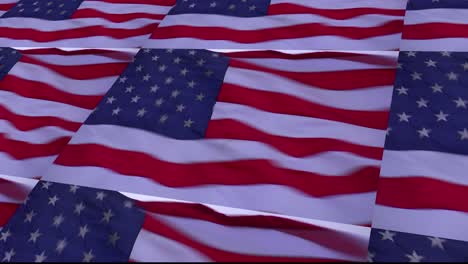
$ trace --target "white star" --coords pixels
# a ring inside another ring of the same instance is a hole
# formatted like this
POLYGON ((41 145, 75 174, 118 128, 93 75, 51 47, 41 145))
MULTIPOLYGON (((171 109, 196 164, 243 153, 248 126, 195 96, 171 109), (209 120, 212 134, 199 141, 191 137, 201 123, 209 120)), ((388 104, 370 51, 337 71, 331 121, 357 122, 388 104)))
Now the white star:
POLYGON ((174 49, 170 48, 172 49, 166 49, 166 53, 173 53, 174 49))
POLYGON ((197 65, 202 66, 203 66, 206 61, 203 59, 201 59, 197 61, 197 65))
POLYGON ((135 87, 131 85, 132 86, 128 86, 125 91, 127 93, 131 93, 135 88, 135 87))
POLYGON ((433 91, 433 93, 439 92, 442 93, 443 86, 442 86, 437 83, 436 83, 432 86, 431 87, 433 91))
POLYGON ((173 63, 178 64, 182 61, 182 59, 178 57, 176 57, 173 61, 173 63))
POLYGON ((367 258, 368 262, 373 262, 373 258, 375 257, 375 253, 369 251, 368 254, 367 258))
POLYGON ((196 96, 196 100, 201 101, 203 100, 205 96, 203 96, 205 95, 201 93, 196 96))
POLYGON ((451 56, 451 52, 445 51, 443 51, 441 52, 442 56, 446 57, 450 57, 451 56))
POLYGON ((36 263, 40 263, 44 261, 47 257, 45 254, 45 251, 41 251, 43 252, 39 255, 35 255, 35 261, 36 263))
POLYGON ((164 72, 167 68, 167 66, 166 65, 163 65, 159 66, 158 70, 161 72, 164 72))
POLYGON ((386 129, 386 136, 389 136, 392 129, 393 128, 389 127, 386 129))
POLYGON ((188 69, 184 68, 184 69, 180 71, 180 73, 181 75, 186 76, 187 73, 189 72, 188 69))
POLYGON ((180 93, 180 91, 178 90, 174 90, 173 92, 172 90, 171 97, 176 98, 180 93))
POLYGON ((115 247, 117 242, 120 238, 121 237, 119 237, 117 232, 114 232, 113 234, 109 236, 108 241, 113 246, 115 247))
POLYGON ((76 193, 77 189, 79 189, 79 186, 75 185, 71 185, 69 191, 69 192, 76 193))
POLYGON ((192 80, 193 81, 188 82, 188 87, 193 88, 195 87, 196 83, 196 82, 192 80))
POLYGON ((190 8, 194 8, 196 5, 197 4, 193 3, 189 5, 190 8))
POLYGON ((144 54, 145 53, 149 53, 151 50, 148 48, 144 48, 146 49, 143 49, 144 54))
POLYGON ((411 115, 408 115, 404 112, 400 114, 398 114, 399 118, 399 121, 401 122, 405 121, 403 122, 409 122, 409 118, 411 118, 411 115))
POLYGON ((197 52, 194 50, 190 50, 189 52, 189 56, 190 55, 194 56, 197 52))
POLYGON ((210 7, 212 8, 216 7, 217 3, 216 2, 212 2, 211 4, 210 2, 210 7))
POLYGON ((402 69, 403 64, 401 63, 397 63, 397 67, 398 69, 402 69))
POLYGON ((425 61, 425 62, 428 68, 429 67, 436 67, 437 61, 433 61, 432 59, 427 60, 429 61, 425 61))
POLYGON ((165 84, 171 84, 174 80, 175 79, 171 77, 167 77, 165 80, 165 84))
POLYGON ((463 140, 467 139, 468 141, 468 131, 465 127, 462 131, 458 131, 458 132, 460 135, 460 139, 463 140))
POLYGON ((29 237, 28 242, 32 241, 34 243, 36 242, 38 238, 43 234, 39 232, 39 230, 38 228, 35 232, 31 232, 30 235, 30 239, 29 237))
POLYGON ((233 10, 237 7, 233 4, 231 4, 231 6, 230 4, 228 8, 231 10, 233 10))
POLYGON ((190 128, 194 122, 195 121, 193 121, 190 119, 186 120, 184 122, 184 127, 189 127, 190 128))
POLYGON ((56 245, 56 249, 55 249, 60 255, 64 249, 67 245, 67 242, 65 238, 63 239, 58 241, 56 245))
POLYGON ((416 57, 416 52, 412 51, 408 51, 407 53, 406 51, 406 55, 409 57, 416 57))
POLYGON ((81 210, 82 212, 85 208, 85 206, 81 201, 80 203, 75 205, 74 212, 75 213, 79 215, 81 214, 81 210))
POLYGON ((408 89, 402 86, 401 87, 397 89, 398 93, 398 95, 405 94, 403 95, 408 95, 408 89))
POLYGON ((97 192, 96 194, 96 198, 97 200, 101 200, 102 201, 107 195, 103 192, 97 192))
POLYGON ((446 114, 442 111, 439 112, 439 113, 435 115, 437 118, 437 122, 442 121, 447 121, 447 116, 448 116, 450 115, 446 114))
POLYGON ((431 247, 437 247, 443 250, 444 250, 444 248, 443 243, 447 241, 444 239, 443 239, 436 237, 428 237, 428 238, 431 242, 431 247))
POLYGON ((8 230, 3 232, 0 235, 0 241, 2 241, 6 242, 9 236, 10 237, 12 235, 10 231, 8 230))
POLYGON ((121 111, 122 109, 119 107, 116 108, 112 110, 112 115, 118 115, 121 111))
POLYGON ((413 80, 422 80, 421 75, 422 77, 422 74, 417 72, 413 72, 411 75, 413 80))
POLYGON ((91 262, 91 261, 94 257, 93 253, 92 255, 92 250, 88 251, 90 252, 84 252, 83 255, 84 256, 82 262, 91 262))
POLYGON ((456 103, 456 107, 459 108, 459 107, 463 108, 467 108, 466 105, 468 102, 467 100, 463 100, 460 96, 457 100, 452 100, 456 103))
POLYGON ((387 230, 384 231, 386 232, 379 232, 382 236, 381 240, 392 240, 390 241, 394 242, 394 238, 393 238, 396 234, 397 233, 390 232, 387 230))
POLYGON ((461 65, 465 71, 468 70, 468 62, 463 63, 465 64, 461 64, 461 65))
POLYGON ((58 227, 63 223, 64 219, 63 215, 61 214, 59 215, 54 217, 53 220, 53 225, 57 227, 58 227))
POLYGON ((415 102, 418 104, 418 108, 425 107, 427 108, 428 107, 427 103, 430 102, 422 98, 421 98, 417 101, 415 102))
POLYGON ((253 5, 249 7, 249 11, 253 11, 257 8, 255 7, 257 6, 253 5))
POLYGON ((205 75, 209 77, 213 74, 213 71, 209 70, 205 72, 205 75))
POLYGON ((116 98, 112 96, 112 97, 107 98, 106 104, 107 103, 108 104, 112 104, 116 99, 116 98))
POLYGON ((156 106, 159 107, 164 103, 164 99, 162 98, 160 98, 156 100, 155 103, 156 106))
POLYGON ((136 67, 136 71, 140 72, 141 70, 142 72, 143 67, 144 66, 140 65, 136 67))
POLYGON ((86 226, 88 225, 83 225, 85 226, 81 226, 79 227, 80 231, 79 229, 79 234, 78 236, 84 239, 86 235, 89 231, 88 227, 86 226))
POLYGON ((447 74, 448 79, 451 80, 458 80, 458 74, 454 73, 455 72, 451 72, 447 74))
POLYGON ((186 107, 182 104, 178 105, 177 106, 176 109, 177 107, 176 111, 178 112, 182 112, 186 107))
POLYGON ((43 182, 42 185, 42 189, 47 189, 53 184, 50 182, 43 182))
POLYGON ((163 114, 165 115, 161 115, 159 121, 161 123, 165 123, 169 117, 167 116, 169 115, 163 114))
POLYGON ((416 131, 419 133, 419 137, 421 138, 428 137, 429 139, 429 134, 431 131, 430 129, 422 128, 423 129, 416 131))
POLYGON ((125 83, 128 78, 124 76, 125 77, 120 77, 119 80, 120 83, 125 83))
POLYGON ((152 61, 157 61, 160 57, 156 55, 152 57, 152 61))
POLYGON ((31 211, 27 214, 26 215, 24 222, 32 222, 32 218, 37 215, 34 211, 33 209, 32 211, 31 211))
POLYGON ((144 76, 143 77, 143 81, 149 81, 149 80, 151 77, 151 75, 147 74, 144 76))
POLYGON ((131 98, 131 103, 138 103, 138 101, 142 98, 137 95, 131 98))
POLYGON ((424 257, 419 255, 413 250, 412 254, 411 255, 407 254, 405 256, 409 258, 409 262, 420 262, 424 257))
POLYGON ((49 201, 48 204, 51 205, 55 206, 56 202, 60 199, 55 195, 53 197, 49 197, 49 201))
POLYGON ((103 219, 102 217, 101 222, 104 221, 107 223, 109 223, 111 218, 115 215, 113 214, 111 209, 107 210, 109 211, 103 213, 103 219))
POLYGON ((132 208, 133 204, 131 201, 128 200, 124 202, 124 207, 127 208, 132 208))
POLYGON ((157 92, 157 91, 159 88, 160 87, 156 84, 150 87, 150 92, 153 93, 157 92))
POLYGON ((23 204, 27 204, 27 203, 29 200, 30 199, 28 195, 23 202, 23 204))
POLYGON ((12 257, 17 253, 13 250, 15 249, 10 249, 10 251, 5 251, 5 255, 3 259, 2 258, 2 262, 10 262, 12 257))

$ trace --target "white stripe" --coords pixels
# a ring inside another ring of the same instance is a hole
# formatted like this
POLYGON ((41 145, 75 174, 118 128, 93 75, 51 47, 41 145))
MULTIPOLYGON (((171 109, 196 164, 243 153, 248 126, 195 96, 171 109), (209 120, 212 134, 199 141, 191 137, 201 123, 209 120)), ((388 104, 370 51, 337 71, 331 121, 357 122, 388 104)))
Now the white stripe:
POLYGON ((69 78, 59 74, 43 66, 27 63, 19 62, 10 70, 9 74, 28 80, 35 81, 45 80, 43 82, 54 87, 55 88, 65 92, 80 95, 103 95, 111 88, 112 84, 116 81, 118 76, 113 76, 84 80, 78 80, 69 78), (39 79, 36 77, 38 76, 42 77, 39 79))
POLYGON ((139 47, 151 34, 144 35, 138 36, 121 39, 115 39, 110 37, 102 36, 96 36, 80 38, 69 39, 65 39, 53 41, 42 42, 38 42, 26 39, 17 40, 17 39, 4 38, 0 38, 0 46, 9 46, 32 47, 53 47, 51 48, 60 47, 74 47, 79 46, 82 48, 108 48, 110 47, 117 48, 139 47))
POLYGON ((197 251, 185 245, 161 236, 142 229, 139 233, 134 244, 131 252, 130 259, 140 262, 207 262, 212 260, 202 255, 197 251))
POLYGON ((167 14, 172 7, 166 6, 162 6, 146 4, 135 4, 113 3, 109 3, 98 1, 85 1, 79 6, 78 10, 87 8, 97 10, 109 14, 127 14, 136 13, 159 14, 167 14))
POLYGON ((322 119, 272 113, 241 105, 221 102, 217 102, 214 107, 212 120, 229 119, 233 119, 249 125, 267 133, 280 136, 296 138, 331 138, 368 146, 379 147, 383 147, 385 139, 385 131, 339 122, 322 119))
POLYGON ((177 140, 142 130, 133 128, 110 125, 83 125, 78 132, 69 143, 73 145, 84 144, 96 144, 113 148, 143 153, 150 155, 160 160, 181 164, 223 162, 254 159, 263 159, 270 160, 277 166, 281 167, 333 176, 336 175, 341 176, 366 166, 379 166, 381 161, 361 157, 344 152, 329 152, 321 153, 304 158, 295 158, 284 154, 263 143, 252 141, 217 139, 187 140, 177 140), (130 141, 122 140, 122 138, 133 139, 130 141))
POLYGON ((30 178, 44 175, 44 173, 50 166, 55 159, 57 155, 45 157, 33 158, 22 160, 17 160, 3 152, 0 152, 0 174, 3 174, 20 177, 30 178))
POLYGON ((396 208, 379 205, 375 205, 372 227, 416 234, 468 241, 468 214, 460 212, 446 210, 426 209, 416 209, 418 210, 396 208))
POLYGON ((467 168, 468 160, 468 156, 455 154, 432 151, 399 151, 385 150, 384 152, 381 173, 381 177, 410 177, 414 176, 425 177, 468 186, 467 168))
MULTIPOLYGON (((150 215, 166 223, 184 233, 189 237, 209 246, 223 250, 237 253, 268 256, 272 257, 276 256, 297 257, 312 257, 351 260, 362 260, 362 258, 324 247, 312 241, 308 240, 271 228, 234 227, 222 225, 196 219, 177 217, 151 213, 150 215)), ((312 234, 315 232, 307 229, 302 230, 303 234, 312 234)), ((365 250, 367 244, 363 243, 360 246, 365 250)), ((314 231, 319 233, 321 231, 314 231)))
POLYGON ((458 51, 462 52, 467 50, 468 42, 468 38, 459 37, 461 38, 453 38, 431 39, 416 40, 410 39, 402 39, 401 44, 401 51, 413 51, 415 50, 420 51, 439 51, 442 49, 445 51, 458 51))
POLYGON ((466 18, 468 17, 468 10, 459 8, 460 9, 450 8, 433 8, 435 9, 414 10, 410 10, 406 12, 405 21, 405 25, 411 25, 429 23, 435 23, 440 22, 447 23, 460 24, 464 24, 468 26, 468 22, 466 18))
POLYGON ((317 198, 305 195, 301 192, 285 186, 271 185, 230 186, 216 185, 209 185, 193 187, 176 188, 166 187, 146 178, 135 176, 124 176, 103 168, 85 166, 75 167, 70 167, 53 164, 44 175, 45 180, 78 185, 151 195, 157 194, 158 196, 181 200, 255 210, 308 218, 352 224, 368 224, 371 220, 373 205, 375 201, 375 192, 354 194, 338 195, 317 198))
POLYGON ((374 37, 360 40, 350 39, 338 36, 319 36, 303 38, 289 39, 280 39, 276 40, 252 43, 237 43, 232 41, 222 40, 207 40, 179 37, 181 38, 157 39, 150 39, 143 43, 143 47, 152 48, 169 48, 204 49, 208 48, 213 49, 241 49, 245 48, 252 49, 304 49, 305 46, 309 49, 321 49, 362 50, 392 50, 399 49, 400 44, 401 32, 396 34, 374 37))
POLYGON ((236 19, 230 16, 210 14, 179 14, 175 15, 169 15, 160 23, 159 27, 181 26, 200 27, 220 27, 238 30, 252 31, 266 29, 271 29, 313 23, 319 23, 326 26, 345 27, 371 28, 381 26, 381 25, 394 20, 402 20, 402 18, 393 16, 372 14, 370 15, 364 15, 344 20, 337 20, 317 15, 309 14, 298 14, 276 15, 253 17, 244 17, 236 19))
POLYGON ((118 29, 135 29, 143 27, 150 24, 158 23, 160 20, 144 18, 139 18, 124 22, 118 23, 114 23, 101 18, 80 18, 56 21, 34 18, 12 17, 0 19, 0 27, 3 27, 15 29, 32 29, 30 28, 39 29, 43 34, 50 33, 54 33, 54 31, 79 29, 92 26, 101 26, 105 28, 118 29))
MULTIPOLYGON (((376 57, 359 54, 343 54, 343 57, 339 58, 322 58, 300 59, 285 59, 253 58, 254 59, 246 58, 234 58, 237 60, 243 61, 273 69, 294 72, 328 72, 352 70, 377 69, 392 69, 396 67, 397 61, 397 56, 392 57, 386 56, 382 56, 376 57), (383 59, 388 60, 387 65, 377 64, 376 62, 383 59), (364 59, 366 57, 368 62, 360 61, 356 61, 352 60, 359 58, 364 59)), ((394 53, 396 56, 397 52, 394 53)))
POLYGON ((17 2, 20 0, 0 0, 0 4, 12 4, 17 2))
POLYGON ((55 102, 23 97, 11 92, 5 91, 0 91, 0 105, 19 115, 39 117, 49 116, 56 117, 66 120, 76 122, 83 122, 88 116, 90 112, 88 109, 84 109, 73 106, 66 104, 55 102))
POLYGON ((311 86, 273 74, 264 72, 233 67, 229 67, 226 72, 223 82, 258 90, 287 94, 294 96, 304 100, 336 108, 351 110, 374 111, 388 110, 390 106, 393 89, 393 84, 387 86, 373 87, 351 90, 342 90, 342 91, 323 89, 319 87, 311 86))
POLYGON ((295 1, 287 0, 271 0, 271 4, 288 3, 292 3, 308 7, 312 7, 324 9, 334 9, 357 8, 371 8, 394 9, 405 9, 407 0, 352 0, 354 1, 346 0, 316 0, 312 1, 308 0, 293 0, 295 1))
POLYGON ((0 134, 5 133, 7 138, 11 139, 30 143, 35 144, 43 144, 48 143, 58 138, 68 136, 72 136, 74 133, 63 129, 58 127, 43 127, 36 129, 28 131, 21 131, 16 128, 8 122, 4 120, 0 120, 0 134))
MULTIPOLYGON (((131 60, 131 56, 133 56, 137 53, 126 53, 122 52, 121 54, 114 53, 120 58, 115 58, 102 55, 81 54, 79 55, 42 55, 44 54, 39 55, 29 54, 25 56, 45 62, 49 64, 58 65, 69 66, 88 65, 105 64, 109 63, 130 62, 131 60)), ((109 55, 112 55, 112 52, 109 52, 109 55)))

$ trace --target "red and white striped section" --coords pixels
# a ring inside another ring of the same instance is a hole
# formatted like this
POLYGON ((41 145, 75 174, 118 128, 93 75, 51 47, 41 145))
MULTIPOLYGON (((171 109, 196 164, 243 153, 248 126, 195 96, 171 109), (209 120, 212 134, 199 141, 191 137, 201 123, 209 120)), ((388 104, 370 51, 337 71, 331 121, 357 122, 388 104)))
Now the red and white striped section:
POLYGON ((265 51, 230 53, 232 59, 228 69, 204 139, 200 140, 176 140, 138 129, 108 125, 83 125, 44 176, 48 180, 111 189, 205 203, 355 224, 369 224, 374 202, 395 72, 397 52, 382 52, 378 54, 326 52, 295 54, 265 51))
POLYGON ((401 50, 436 51, 444 50, 451 51, 466 51, 468 44, 468 9, 442 8, 435 8, 433 9, 411 10, 406 11, 405 23, 401 43, 401 50))
POLYGON ((0 16, 2 15, 14 6, 19 0, 0 0, 0 16))
POLYGON ((53 49, 44 49, 40 50, 23 50, 21 59, 0 82, 0 174, 24 177, 39 177, 52 162, 85 120, 130 61, 134 53, 117 52, 113 51, 93 51, 69 52, 53 49))
POLYGON ((466 173, 468 157, 463 155, 428 151, 395 151, 385 150, 378 191, 372 226, 378 228, 454 239, 468 241, 468 207, 466 201, 468 190, 468 180, 466 173))
POLYGON ((358 50, 398 50, 402 30, 405 11, 406 0, 362 0, 358 1, 340 0, 322 0, 318 1, 302 0, 298 1, 282 0, 272 0, 267 15, 260 17, 235 17, 223 15, 207 14, 178 14, 166 16, 144 46, 148 47, 171 48, 213 48, 236 49, 240 48, 259 49, 335 49, 358 50))
POLYGON ((16 210, 26 198, 30 192, 34 187, 38 181, 33 179, 30 179, 8 176, 0 174, 0 231, 4 225, 5 225, 16 210))
POLYGON ((12 17, 6 18, 0 18, 0 46, 20 46, 65 47, 100 47, 104 48, 113 47, 140 47, 143 40, 147 39, 174 4, 176 0, 155 0, 151 1, 135 0, 85 0, 70 19, 55 21, 33 18, 12 17))
POLYGON ((124 193, 123 194, 138 200, 137 205, 146 212, 146 218, 131 253, 130 259, 136 261, 277 261, 363 261, 366 256, 370 228, 273 214, 219 206, 191 203, 153 197, 124 193))

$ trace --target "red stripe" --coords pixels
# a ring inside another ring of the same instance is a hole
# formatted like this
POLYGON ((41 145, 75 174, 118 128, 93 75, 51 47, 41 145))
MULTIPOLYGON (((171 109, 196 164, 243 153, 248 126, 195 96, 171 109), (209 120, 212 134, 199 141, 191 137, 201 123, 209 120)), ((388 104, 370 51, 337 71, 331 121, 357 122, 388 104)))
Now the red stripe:
POLYGON ((326 106, 310 102, 297 97, 273 92, 250 89, 231 84, 224 83, 218 97, 218 101, 246 105, 254 107, 265 111, 283 114, 306 116, 311 117, 330 120, 372 128, 381 129, 387 129, 389 111, 367 111, 345 110, 326 106))
POLYGON ((5 11, 7 11, 14 7, 17 4, 15 3, 8 3, 4 4, 0 4, 0 10, 5 11))
POLYGON ((126 67, 127 67, 128 63, 123 62, 95 64, 81 65, 57 65, 51 64, 26 56, 22 56, 20 61, 24 63, 28 63, 45 67, 59 74, 72 79, 81 80, 95 79, 105 77, 113 76, 117 76, 121 74, 126 67))
POLYGON ((117 23, 129 21, 135 19, 141 18, 145 18, 157 20, 162 20, 165 15, 161 14, 138 13, 118 14, 110 14, 102 12, 101 11, 89 8, 84 9, 80 9, 75 12, 72 16, 72 18, 101 18, 113 22, 117 22, 117 23))
POLYGON ((308 258, 296 257, 262 256, 243 254, 223 250, 212 247, 193 239, 189 236, 184 234, 166 223, 150 216, 146 216, 144 221, 143 228, 150 232, 157 234, 185 245, 205 255, 214 261, 225 262, 300 262, 335 262, 338 260, 328 259, 308 258))
POLYGON ((59 90, 45 83, 23 79, 12 75, 6 75, 0 82, 0 90, 10 91, 15 93, 24 97, 53 101, 88 109, 94 109, 101 99, 103 95, 81 95, 73 94, 59 90))
POLYGON ((6 203, 0 203, 0 227, 5 226, 8 222, 8 221, 13 215, 17 209, 21 205, 16 204, 6 203))
POLYGON ((152 1, 144 0, 85 0, 88 1, 97 1, 110 3, 123 4, 141 4, 152 5, 167 6, 171 6, 175 5, 176 1, 177 0, 150 0, 152 1))
POLYGON ((365 28, 359 27, 331 26, 315 23, 304 24, 274 28, 251 30, 239 30, 221 27, 200 27, 179 25, 175 26, 159 27, 156 29, 151 37, 153 39, 165 39, 185 37, 207 40, 226 40, 245 44, 284 39, 291 39, 330 35, 335 36, 339 36, 351 39, 363 39, 380 36, 389 35, 402 32, 403 20, 394 20, 376 27, 365 28))
POLYGON ((468 38, 468 25, 466 24, 437 23, 424 23, 426 24, 405 25, 403 33, 403 39, 425 39, 448 38, 468 38))
POLYGON ((468 212, 468 203, 466 202, 468 195, 468 186, 464 186, 438 180, 423 177, 395 178, 384 178, 379 179, 379 185, 377 197, 377 203, 387 206, 410 209, 441 209, 468 212))
POLYGON ((28 195, 31 190, 30 188, 17 182, 11 181, 6 179, 0 178, 0 194, 9 198, 13 200, 19 201, 23 201, 28 195))
POLYGON ((271 5, 268 10, 268 15, 295 14, 313 14, 333 19, 341 20, 348 19, 364 15, 371 14, 375 14, 395 16, 405 16, 405 10, 397 10, 374 8, 360 8, 338 9, 322 9, 310 7, 302 6, 297 4, 289 3, 280 3, 271 5))
POLYGON ((8 154, 14 158, 20 160, 31 158, 49 156, 55 155, 59 154, 69 141, 72 137, 63 137, 59 138, 47 143, 40 144, 36 144, 15 140, 9 139, 2 133, 0 133, 0 151, 8 154))
POLYGON ((139 202, 138 206, 152 213, 161 214, 179 217, 190 218, 206 221, 226 226, 245 227, 250 227, 268 229, 272 229, 302 238, 329 248, 340 251, 346 254, 361 256, 365 256, 367 253, 365 247, 359 246, 365 244, 365 241, 360 241, 354 237, 336 230, 326 228, 275 216, 256 215, 248 216, 228 216, 218 212, 202 204, 196 204, 169 202, 139 202))
POLYGON ((53 126, 60 127, 66 130, 72 131, 74 132, 78 130, 81 124, 76 122, 68 121, 55 117, 47 116, 25 116, 16 114, 10 111, 6 108, 0 105, 0 120, 4 120, 8 121, 19 130, 24 131, 32 130, 37 128, 49 126, 53 126))
POLYGON ((395 79, 396 71, 395 69, 375 69, 353 70, 348 70, 325 72, 293 72, 274 69, 239 60, 234 59, 230 61, 229 67, 233 67, 257 71, 265 72, 291 79, 305 84, 331 90, 352 90, 364 88, 388 85, 392 85, 395 79))
POLYGON ((205 137, 210 138, 249 140, 261 142, 265 143, 291 156, 298 157, 304 157, 328 151, 343 151, 352 153, 361 156, 381 160, 383 152, 383 148, 364 146, 347 142, 340 140, 328 138, 296 138, 272 135, 259 130, 253 127, 232 119, 224 119, 222 120, 212 120, 209 122, 205 137))
POLYGON ((60 40, 100 36, 105 36, 117 39, 121 39, 150 34, 157 27, 158 23, 153 23, 142 27, 134 29, 125 29, 107 28, 103 26, 92 26, 73 29, 58 30, 49 32, 26 28, 16 28, 0 27, 0 38, 19 39, 23 39, 32 40, 38 42, 44 42, 60 40))
POLYGON ((90 55, 101 56, 129 62, 133 60, 134 54, 130 52, 126 52, 121 50, 117 51, 98 49, 89 49, 71 50, 69 51, 56 48, 40 48, 36 49, 21 50, 21 54, 42 55, 64 55, 68 56, 81 55, 90 55))
POLYGON ((379 169, 374 167, 366 167, 345 176, 326 176, 313 173, 275 167, 269 160, 249 160, 203 163, 180 164, 163 161, 152 157, 148 154, 112 148, 94 144, 82 144, 80 145, 68 145, 58 157, 54 163, 66 166, 92 166, 105 168, 124 175, 135 175, 148 178, 156 181, 163 185, 171 187, 183 187, 205 185, 244 185, 269 184, 289 186, 310 195, 318 197, 339 194, 351 194, 375 191, 379 173, 379 169))

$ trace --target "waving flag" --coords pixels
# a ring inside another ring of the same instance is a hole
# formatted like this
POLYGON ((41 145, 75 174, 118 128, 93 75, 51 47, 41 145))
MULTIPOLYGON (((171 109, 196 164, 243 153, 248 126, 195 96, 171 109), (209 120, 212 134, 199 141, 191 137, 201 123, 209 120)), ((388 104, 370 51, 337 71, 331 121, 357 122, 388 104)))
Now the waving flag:
POLYGON ((406 0, 313 0, 253 0, 245 1, 235 0, 213 1, 199 0, 187 1, 179 0, 151 36, 150 40, 144 43, 144 47, 174 48, 202 48, 239 49, 243 48, 254 49, 335 49, 358 50, 395 50, 399 48, 405 10, 406 0))
POLYGON ((364 260, 370 228, 297 218, 224 207, 175 201, 157 197, 145 196, 63 184, 10 177, 0 177, 0 209, 5 209, 8 203, 17 209, 8 217, 8 221, 0 222, 0 260, 5 261, 128 261, 233 261, 315 261, 352 260, 357 261, 364 260), (23 189, 23 194, 12 198, 8 189, 23 189))
POLYGON ((3 47, 0 51, 0 174, 27 177, 39 177, 52 162, 96 106, 102 97, 125 68, 133 56, 132 52, 97 50, 84 50, 73 52, 67 52, 56 49, 25 50, 21 51, 3 47))
POLYGON ((0 46, 30 46, 53 47, 139 47, 143 40, 147 39, 167 13, 175 2, 174 0, 154 0, 150 1, 138 0, 24 0, 0 0, 0 46))
POLYGON ((387 136, 373 222, 373 227, 442 238, 468 241, 468 208, 465 202, 468 197, 466 172, 468 157, 468 90, 466 89, 468 64, 468 53, 432 52, 412 52, 401 52, 390 116, 389 131, 387 136))
POLYGON ((446 50, 449 51, 467 51, 468 41, 468 1, 452 0, 410 0, 408 3, 401 45, 401 50, 438 51, 446 50))
POLYGON ((324 52, 291 54, 269 51, 259 51, 221 54, 202 50, 158 50, 144 49, 139 52, 134 61, 120 76, 98 106, 56 160, 53 166, 43 175, 46 180, 160 196, 177 199, 356 224, 369 224, 374 200, 396 65, 396 52, 354 53, 324 52))

